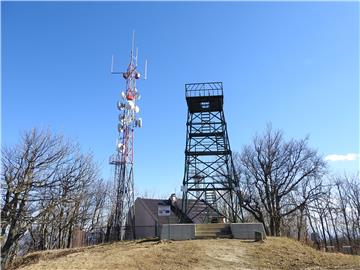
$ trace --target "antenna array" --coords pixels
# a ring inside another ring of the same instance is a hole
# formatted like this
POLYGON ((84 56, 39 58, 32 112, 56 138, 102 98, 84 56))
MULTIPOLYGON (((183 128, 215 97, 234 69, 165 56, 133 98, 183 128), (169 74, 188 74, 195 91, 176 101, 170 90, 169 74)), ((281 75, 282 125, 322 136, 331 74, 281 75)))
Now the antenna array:
MULTIPOLYGON (((111 74, 121 74, 126 83, 126 89, 120 93, 121 100, 116 104, 119 111, 118 133, 118 137, 116 145, 116 153, 110 157, 109 163, 114 166, 115 201, 113 206, 112 213, 109 220, 108 229, 106 234, 107 240, 121 240, 135 238, 134 217, 134 128, 142 126, 142 119, 137 116, 140 110, 137 102, 140 98, 140 93, 136 86, 136 82, 140 79, 141 75, 137 70, 138 56, 138 49, 136 49, 136 54, 134 54, 135 42, 135 36, 133 31, 132 46, 130 57, 130 62, 125 72, 114 71, 114 57, 112 55, 111 74)), ((147 71, 147 61, 145 64, 145 75, 147 71)))

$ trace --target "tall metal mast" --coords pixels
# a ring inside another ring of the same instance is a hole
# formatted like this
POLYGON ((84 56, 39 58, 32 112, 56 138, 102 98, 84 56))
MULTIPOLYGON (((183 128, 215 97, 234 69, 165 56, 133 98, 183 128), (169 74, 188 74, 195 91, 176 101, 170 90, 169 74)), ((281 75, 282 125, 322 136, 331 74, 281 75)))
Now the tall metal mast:
MULTIPOLYGON (((114 57, 112 60, 111 74, 121 74, 127 84, 125 90, 121 92, 121 100, 116 104, 119 111, 118 136, 116 148, 116 153, 110 157, 109 163, 114 166, 114 181, 116 189, 115 194, 115 204, 112 211, 108 228, 109 240, 121 240, 135 238, 134 217, 134 127, 142 127, 142 119, 137 117, 137 113, 139 112, 139 108, 136 104, 140 97, 139 91, 136 86, 136 81, 140 78, 140 74, 137 70, 138 51, 134 52, 134 34, 133 32, 132 47, 130 57, 130 62, 125 72, 120 72, 114 71, 114 57)), ((145 80, 146 78, 146 64, 145 66, 145 80)))

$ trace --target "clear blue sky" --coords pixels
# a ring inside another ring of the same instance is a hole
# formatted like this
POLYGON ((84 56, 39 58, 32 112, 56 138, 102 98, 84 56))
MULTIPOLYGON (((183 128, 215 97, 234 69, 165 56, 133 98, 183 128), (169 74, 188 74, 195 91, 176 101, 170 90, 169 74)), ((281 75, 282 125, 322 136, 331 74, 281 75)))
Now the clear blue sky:
MULTIPOLYGON (((139 191, 167 195, 180 188, 183 176, 185 139, 186 105, 184 95, 184 84, 190 82, 220 81, 224 82, 225 112, 232 149, 238 152, 256 133, 264 130, 267 122, 272 122, 274 127, 284 130, 286 137, 302 138, 310 134, 310 145, 318 150, 322 155, 359 153, 359 2, 336 3, 252 3, 248 2, 214 3, 196 2, 188 3, 66 2, 2 2, 2 143, 11 145, 17 142, 21 130, 37 127, 50 128, 78 141, 84 150, 91 150, 100 164, 103 177, 107 179, 112 175, 107 158, 114 152, 117 133, 117 114, 116 103, 124 86, 124 79, 110 74, 111 54, 116 54, 119 69, 125 69, 128 64, 132 29, 136 30, 136 42, 139 49, 140 66, 149 59, 148 80, 138 83, 143 98, 139 102, 144 128, 136 130, 136 168, 135 185, 139 191)), ((332 172, 355 172, 359 167, 359 159, 352 161, 329 162, 332 172)))

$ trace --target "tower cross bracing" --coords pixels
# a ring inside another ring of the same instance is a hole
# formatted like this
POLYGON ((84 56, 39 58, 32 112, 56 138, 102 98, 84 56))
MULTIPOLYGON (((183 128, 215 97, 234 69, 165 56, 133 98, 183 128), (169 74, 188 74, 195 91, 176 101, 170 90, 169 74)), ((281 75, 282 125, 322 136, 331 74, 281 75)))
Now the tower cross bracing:
POLYGON ((182 207, 184 214, 194 221, 203 223, 218 222, 236 222, 240 220, 239 211, 236 193, 239 191, 239 182, 235 170, 228 135, 223 106, 223 87, 221 82, 211 82, 209 83, 193 83, 185 85, 185 95, 188 108, 185 159, 185 169, 182 189, 183 193, 182 207))

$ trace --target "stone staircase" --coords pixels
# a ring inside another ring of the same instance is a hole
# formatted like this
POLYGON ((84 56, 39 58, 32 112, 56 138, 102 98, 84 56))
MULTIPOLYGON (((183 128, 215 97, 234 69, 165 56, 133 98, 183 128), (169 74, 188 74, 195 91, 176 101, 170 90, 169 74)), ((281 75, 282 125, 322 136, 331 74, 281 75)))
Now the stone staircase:
POLYGON ((195 224, 195 237, 196 239, 217 238, 231 238, 233 237, 231 231, 230 225, 229 224, 215 223, 210 223, 208 224, 195 224))

